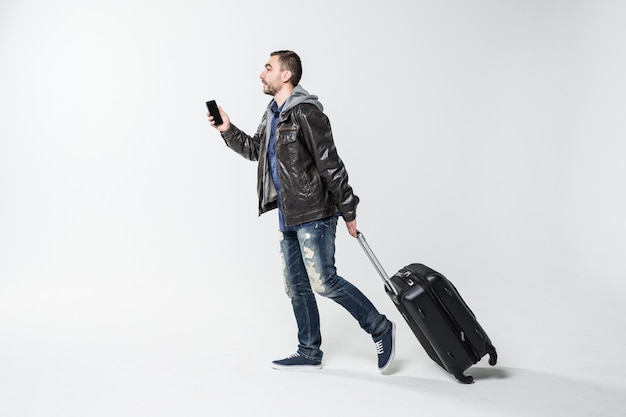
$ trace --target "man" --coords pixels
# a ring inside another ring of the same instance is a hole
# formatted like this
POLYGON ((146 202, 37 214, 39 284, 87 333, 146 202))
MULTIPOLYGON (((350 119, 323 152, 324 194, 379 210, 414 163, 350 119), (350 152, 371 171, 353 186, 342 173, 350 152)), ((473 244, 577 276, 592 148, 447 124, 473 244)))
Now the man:
POLYGON ((281 235, 280 244, 286 292, 291 300, 298 329, 298 348, 296 353, 286 358, 272 362, 273 369, 321 368, 322 358, 320 324, 315 293, 332 299, 348 310, 366 332, 373 337, 378 356, 378 366, 381 372, 387 369, 393 360, 394 350, 395 325, 377 310, 364 294, 353 285, 338 275, 335 266, 335 234, 338 216, 343 217, 351 236, 357 237, 356 208, 359 200, 348 183, 348 175, 335 147, 329 121, 320 102, 299 85, 302 69, 300 58, 293 51, 278 51, 271 54, 260 76, 264 93, 273 96, 254 137, 248 135, 232 124, 227 113, 219 106, 219 113, 224 123, 216 126, 213 116, 208 115, 209 122, 220 132, 227 146, 249 160, 258 161, 258 181, 259 215, 277 207, 281 235))

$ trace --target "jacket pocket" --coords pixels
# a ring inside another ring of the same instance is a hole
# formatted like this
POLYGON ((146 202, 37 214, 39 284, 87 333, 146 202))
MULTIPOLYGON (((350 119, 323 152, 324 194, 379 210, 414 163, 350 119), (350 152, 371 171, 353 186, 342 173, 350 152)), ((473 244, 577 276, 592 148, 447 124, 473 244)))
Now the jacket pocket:
POLYGON ((284 144, 295 142, 297 138, 297 130, 293 129, 288 129, 286 130, 279 130, 277 133, 277 143, 284 144))
POLYGON ((292 163, 297 161, 298 157, 297 140, 297 135, 298 131, 295 129, 287 129, 283 130, 278 130, 276 139, 277 151, 277 155, 282 156, 284 155, 284 151, 288 153, 289 159, 292 163))

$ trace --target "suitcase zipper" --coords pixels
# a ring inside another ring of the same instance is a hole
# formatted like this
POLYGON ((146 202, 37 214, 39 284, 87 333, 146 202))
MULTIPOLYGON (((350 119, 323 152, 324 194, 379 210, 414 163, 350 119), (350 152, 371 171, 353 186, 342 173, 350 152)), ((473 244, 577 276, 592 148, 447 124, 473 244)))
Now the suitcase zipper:
POLYGON ((432 289, 429 289, 431 293, 437 301, 437 303, 444 314, 453 328, 457 333, 460 337, 460 340, 468 353, 475 363, 479 361, 480 357, 476 350, 470 342, 465 338, 465 333, 453 316, 449 311, 443 302, 440 296, 432 289))
POLYGON ((409 277, 412 276, 419 280, 422 286, 435 301, 435 303, 451 326, 459 336, 460 340, 468 353, 473 359, 476 364, 480 359, 476 350, 466 338, 465 333, 443 302, 443 301, 431 286, 427 278, 420 276, 414 272, 410 271, 406 271, 404 274, 406 281, 409 286, 413 286, 416 283, 409 277), (413 282, 410 285, 408 281, 413 282))

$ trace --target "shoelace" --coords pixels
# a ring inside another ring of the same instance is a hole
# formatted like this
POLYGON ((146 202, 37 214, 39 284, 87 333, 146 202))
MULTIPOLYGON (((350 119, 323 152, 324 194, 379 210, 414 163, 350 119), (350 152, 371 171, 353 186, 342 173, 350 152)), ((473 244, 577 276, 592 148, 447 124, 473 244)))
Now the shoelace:
POLYGON ((291 355, 286 359, 291 359, 296 358, 301 356, 297 351, 296 353, 291 355))
POLYGON ((376 349, 378 355, 384 354, 384 351, 382 339, 375 343, 376 349))

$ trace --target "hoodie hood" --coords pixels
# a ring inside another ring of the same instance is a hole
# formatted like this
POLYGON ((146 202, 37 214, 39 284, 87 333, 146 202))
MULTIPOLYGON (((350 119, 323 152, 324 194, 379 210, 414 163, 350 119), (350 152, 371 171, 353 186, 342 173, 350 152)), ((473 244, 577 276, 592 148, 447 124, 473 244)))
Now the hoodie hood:
MULTIPOLYGON (((285 102, 281 113, 289 110, 297 105, 305 103, 314 105, 321 111, 323 111, 323 106, 316 95, 311 94, 299 85, 294 88, 294 89, 290 95, 285 102)), ((273 101, 273 99, 268 106, 268 111, 273 101)))

